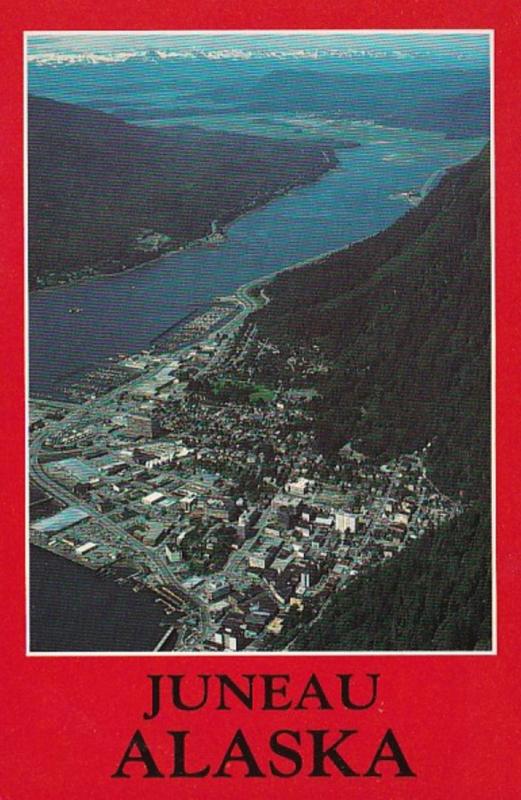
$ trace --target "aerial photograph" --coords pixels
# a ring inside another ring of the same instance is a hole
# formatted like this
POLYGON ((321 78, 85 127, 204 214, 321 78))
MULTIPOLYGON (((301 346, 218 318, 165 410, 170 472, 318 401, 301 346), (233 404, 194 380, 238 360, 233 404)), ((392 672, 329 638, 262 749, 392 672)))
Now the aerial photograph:
POLYGON ((491 165, 491 44, 488 32, 251 31, 247 32, 146 32, 32 33, 26 35, 26 269, 28 320, 27 646, 30 653, 493 652, 494 624, 491 165))

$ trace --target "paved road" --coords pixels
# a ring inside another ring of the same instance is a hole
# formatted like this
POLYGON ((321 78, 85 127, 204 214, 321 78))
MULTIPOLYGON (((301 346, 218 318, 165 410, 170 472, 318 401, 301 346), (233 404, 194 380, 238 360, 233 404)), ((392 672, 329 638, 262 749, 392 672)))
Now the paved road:
MULTIPOLYGON (((156 370, 139 374, 136 378, 81 406, 71 405, 71 411, 63 418, 34 436, 30 445, 30 475, 32 480, 51 496, 66 505, 73 505, 87 512, 98 525, 116 538, 118 543, 127 547, 144 557, 163 585, 174 588, 196 612, 200 620, 200 630, 191 633, 194 644, 201 643, 207 638, 211 630, 211 620, 208 606, 192 593, 187 592, 171 571, 162 556, 129 535, 126 530, 109 519, 95 508, 80 500, 63 486, 48 475, 40 462, 41 452, 45 442, 51 435, 57 439, 69 429, 76 428, 82 423, 93 424, 107 408, 118 401, 122 394, 139 385, 144 379, 149 380, 161 371, 165 366, 163 362, 156 370)), ((213 341, 218 335, 237 329, 256 306, 245 290, 239 290, 237 296, 242 307, 238 314, 221 328, 213 331, 208 336, 207 341, 213 341)), ((202 374, 210 369, 226 344, 222 343, 208 364, 197 373, 202 374)), ((193 344, 187 344, 175 351, 175 358, 193 348, 193 344)))

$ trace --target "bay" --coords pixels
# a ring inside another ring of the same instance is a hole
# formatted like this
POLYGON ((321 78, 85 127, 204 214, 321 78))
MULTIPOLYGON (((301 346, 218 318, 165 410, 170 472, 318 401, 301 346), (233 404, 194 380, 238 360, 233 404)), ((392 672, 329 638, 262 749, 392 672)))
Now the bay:
POLYGON ((31 652, 152 651, 172 624, 151 592, 143 591, 137 594, 127 585, 116 584, 111 578, 101 576, 60 556, 32 545, 30 549, 30 640, 31 652))

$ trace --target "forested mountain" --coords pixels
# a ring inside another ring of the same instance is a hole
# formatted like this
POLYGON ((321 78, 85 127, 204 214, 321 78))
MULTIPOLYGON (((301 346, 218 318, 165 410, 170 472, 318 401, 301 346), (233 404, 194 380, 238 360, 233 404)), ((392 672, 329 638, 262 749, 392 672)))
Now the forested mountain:
POLYGON ((384 232, 311 265, 282 273, 267 289, 272 301, 255 315, 260 330, 281 343, 307 347, 318 344, 332 365, 329 374, 315 383, 321 394, 313 405, 318 446, 332 454, 349 439, 361 450, 382 459, 423 447, 430 441, 429 468, 436 483, 449 494, 463 498, 468 511, 439 529, 430 531, 391 560, 354 578, 334 596, 315 626, 303 625, 292 647, 298 649, 392 650, 488 649, 491 641, 491 541, 489 500, 490 472, 490 241, 489 152, 487 147, 476 159, 451 170, 425 200, 384 232))
MULTIPOLYGON (((340 118, 368 118, 387 125, 444 132, 450 137, 488 135, 490 114, 489 79, 485 71, 460 69, 414 70, 400 72, 356 73, 328 72, 306 69, 288 69, 269 72, 251 87, 250 97, 238 104, 238 93, 226 88, 216 97, 207 92, 201 92, 193 97, 216 103, 216 113, 222 113, 222 103, 230 103, 235 111, 317 113, 340 118)), ((200 113, 209 113, 205 107, 200 113)))
POLYGON ((490 511, 479 505, 438 530, 429 532, 421 539, 412 543, 389 562, 374 567, 348 584, 346 588, 336 593, 316 624, 302 629, 292 646, 293 649, 316 650, 459 650, 491 649, 491 586, 490 511))
POLYGON ((488 88, 475 88, 447 98, 437 99, 423 99, 414 108, 410 107, 397 113, 391 113, 383 117, 388 124, 428 130, 444 132, 449 139, 470 137, 480 135, 488 135, 490 130, 490 96, 488 88))
POLYGON ((210 132, 186 126, 163 132, 130 125, 105 113, 30 95, 28 106, 29 200, 29 282, 34 286, 37 276, 50 271, 60 273, 89 266, 110 271, 146 260, 155 254, 139 246, 139 238, 146 231, 161 235, 170 248, 208 234, 213 220, 225 223, 249 207, 267 200, 277 192, 317 177, 336 163, 333 149, 324 144, 303 144, 224 132, 210 132))
POLYGON ((449 493, 469 499, 486 497, 489 484, 490 394, 490 252, 489 150, 464 165, 451 170, 420 206, 408 212, 388 229, 315 264, 281 273, 266 289, 272 301, 255 315, 261 329, 281 342, 316 343, 331 361, 331 371, 316 384, 321 395, 314 405, 318 443, 325 452, 333 452, 350 439, 363 451, 383 458, 422 447, 431 441, 430 460, 435 480, 449 493))

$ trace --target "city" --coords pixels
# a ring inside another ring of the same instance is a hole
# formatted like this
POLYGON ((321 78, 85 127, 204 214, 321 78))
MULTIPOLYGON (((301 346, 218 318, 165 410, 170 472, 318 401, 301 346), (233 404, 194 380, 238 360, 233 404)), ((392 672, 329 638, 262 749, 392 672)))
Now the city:
POLYGON ((313 379, 329 366, 316 347, 283 353, 248 321, 249 313, 269 301, 263 279, 241 288, 232 297, 216 298, 212 306, 194 314, 164 336, 151 349, 103 366, 68 390, 68 400, 30 400, 30 542, 140 590, 153 591, 172 621, 158 640, 155 651, 266 651, 290 648, 300 625, 314 625, 333 594, 359 573, 394 556, 415 539, 461 512, 462 504, 446 497, 430 481, 424 461, 429 446, 380 465, 346 443, 334 458, 324 458, 314 446, 310 402, 314 394, 313 379))

